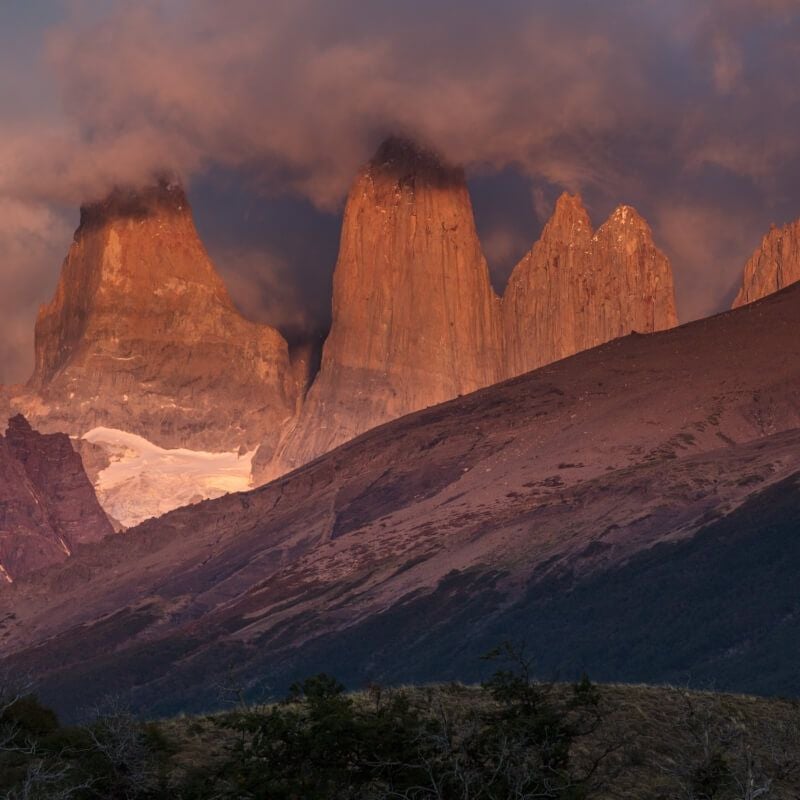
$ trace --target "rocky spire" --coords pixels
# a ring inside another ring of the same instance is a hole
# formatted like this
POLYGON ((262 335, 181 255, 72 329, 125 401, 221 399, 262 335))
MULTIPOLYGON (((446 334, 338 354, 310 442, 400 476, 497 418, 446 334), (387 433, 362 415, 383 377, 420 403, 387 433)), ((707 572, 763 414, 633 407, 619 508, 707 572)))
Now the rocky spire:
POLYGON ((164 447, 187 446, 197 449, 236 449, 278 434, 278 429, 294 410, 294 390, 286 343, 275 329, 247 321, 239 315, 198 236, 186 196, 179 183, 164 180, 140 190, 115 190, 103 201, 85 206, 53 300, 41 309, 37 318, 35 371, 27 387, 38 397, 29 407, 35 421, 45 428, 79 434, 100 425, 134 432, 164 447))
POLYGON ((745 266, 742 286, 733 304, 733 308, 748 304, 780 290, 793 283, 800 280, 800 219, 781 228, 773 227, 763 238, 761 244, 755 251, 745 266))
POLYGON ((324 348, 321 369, 311 389, 299 423, 279 452, 280 466, 261 470, 262 478, 303 463, 378 424, 493 383, 502 377, 502 351, 498 300, 491 287, 487 267, 476 232, 470 200, 462 171, 443 162, 437 155, 401 138, 388 139, 357 177, 348 196, 334 281, 332 327, 324 348))
POLYGON ((563 193, 557 202, 553 215, 544 228, 541 238, 514 269, 503 298, 503 314, 508 376, 517 375, 634 331, 649 332, 668 328, 677 324, 671 268, 667 259, 654 245, 650 227, 631 206, 620 206, 595 234, 580 197, 563 193))

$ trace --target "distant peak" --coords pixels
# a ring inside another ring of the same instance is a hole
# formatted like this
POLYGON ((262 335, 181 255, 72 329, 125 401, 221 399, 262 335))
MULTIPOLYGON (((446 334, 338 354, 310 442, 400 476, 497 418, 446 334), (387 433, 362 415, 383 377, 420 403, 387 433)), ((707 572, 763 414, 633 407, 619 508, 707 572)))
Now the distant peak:
POLYGON ((572 194, 565 190, 559 197, 556 202, 553 216, 581 214, 584 215, 587 213, 580 193, 572 194))
POLYGON ((141 219, 159 215, 183 214, 189 212, 189 204, 182 184, 176 177, 164 174, 148 184, 136 187, 132 186, 120 186, 113 189, 101 200, 85 204, 81 208, 80 229, 104 226, 115 220, 130 218, 141 219))
POLYGON ((582 200, 580 195, 563 192, 556 202, 553 213, 544 230, 550 234, 562 232, 570 236, 574 230, 584 230, 590 235, 592 230, 591 221, 582 200))
POLYGON ((649 226, 646 221, 633 206, 623 204, 616 208, 609 219, 608 222, 617 226, 633 226, 639 228, 645 228, 649 230, 649 226))

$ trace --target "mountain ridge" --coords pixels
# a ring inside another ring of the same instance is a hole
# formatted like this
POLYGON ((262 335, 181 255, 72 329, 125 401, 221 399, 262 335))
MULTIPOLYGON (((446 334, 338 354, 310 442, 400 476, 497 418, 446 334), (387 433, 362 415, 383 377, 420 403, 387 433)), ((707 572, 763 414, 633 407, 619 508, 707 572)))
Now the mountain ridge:
MULTIPOLYGON (((383 425, 260 489, 185 508, 144 524, 123 537, 82 548, 71 562, 1 592, 12 616, 2 627, 10 666, 37 669, 48 699, 87 701, 108 682, 102 676, 112 670, 141 707, 201 707, 209 702, 212 682, 229 663, 245 686, 261 680, 277 685, 329 663, 349 682, 447 677, 467 636, 467 620, 482 631, 536 629, 535 617, 524 597, 548 577, 571 576, 566 586, 613 574, 627 561, 656 544, 692 540, 713 521, 736 514, 748 501, 800 472, 800 343, 796 335, 800 287, 792 287, 753 305, 656 334, 627 336, 503 383, 383 425), (391 639, 403 647, 405 672, 397 672, 391 639), (75 601, 67 607, 57 600, 66 592, 75 601)), ((741 676, 749 663, 743 655, 737 667, 741 676)))

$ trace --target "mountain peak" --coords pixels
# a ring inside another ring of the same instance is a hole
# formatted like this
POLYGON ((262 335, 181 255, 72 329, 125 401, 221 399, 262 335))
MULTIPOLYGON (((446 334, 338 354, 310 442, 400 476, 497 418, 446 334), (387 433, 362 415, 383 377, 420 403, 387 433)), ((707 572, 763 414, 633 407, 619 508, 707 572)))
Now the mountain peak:
MULTIPOLYGON (((476 230, 469 195, 462 170, 445 164, 438 155, 410 140, 394 137, 386 140, 352 185, 345 208, 339 254, 334 274, 332 327, 324 346, 321 368, 308 395, 298 423, 281 445, 275 468, 269 465, 256 477, 260 480, 299 465, 383 422, 491 384, 502 377, 502 344, 497 303, 476 230)), ((273 454, 264 447, 264 464, 273 454)))
POLYGON ((650 227, 648 223, 634 207, 626 204, 622 204, 615 209, 605 224, 617 228, 635 228, 643 230, 650 231, 650 227))
POLYGON ((545 226, 542 236, 542 240, 550 240, 567 241, 575 243, 578 239, 591 237, 592 233, 592 225, 587 211, 580 195, 563 192, 557 200, 552 214, 545 226))
POLYGON ((290 376, 287 344, 275 329, 247 321, 239 315, 197 232, 185 192, 179 182, 165 176, 142 188, 115 188, 104 200, 83 206, 81 224, 65 260, 54 298, 39 311, 35 332, 35 371, 27 386, 44 402, 23 407, 36 425, 81 435, 98 426, 134 432, 161 446, 207 449, 252 446, 275 431, 294 408, 294 390, 290 376))
POLYGON ((563 191, 556 201, 554 208, 553 216, 558 216, 566 214, 583 213, 587 213, 580 193, 573 194, 568 191, 563 191))
POLYGON ((636 330, 642 332, 662 330, 676 325, 672 272, 668 260, 653 244, 648 225, 631 206, 620 206, 595 234, 580 196, 564 193, 560 197, 539 241, 514 269, 503 298, 503 311, 507 362, 512 376, 560 359, 636 330))
POLYGON ((734 308, 756 301, 770 294, 781 290, 800 279, 800 219, 781 227, 777 227, 773 224, 745 266, 742 286, 733 304, 734 308))
POLYGON ((191 213, 187 197, 181 182, 173 176, 163 175, 151 182, 140 186, 115 186, 104 198, 81 205, 79 233, 105 225, 118 220, 143 220, 147 218, 191 213))

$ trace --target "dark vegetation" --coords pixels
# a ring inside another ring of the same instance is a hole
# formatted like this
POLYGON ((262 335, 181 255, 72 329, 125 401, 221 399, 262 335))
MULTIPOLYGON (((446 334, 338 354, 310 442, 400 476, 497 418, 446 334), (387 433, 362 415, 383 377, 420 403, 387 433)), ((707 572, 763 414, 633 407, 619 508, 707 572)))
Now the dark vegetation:
POLYGON ((482 686, 453 685, 387 689, 375 686, 351 695, 336 680, 323 674, 294 685, 283 701, 261 705, 244 702, 238 691, 234 709, 212 715, 142 722, 117 703, 95 711, 85 723, 66 727, 32 695, 5 685, 0 702, 0 797, 4 800, 89 800, 99 798, 130 800, 245 800, 333 799, 464 800, 628 798, 662 800, 747 800, 800 797, 800 707, 791 702, 688 692, 677 689, 594 685, 586 678, 572 685, 542 683, 533 679, 530 662, 508 646, 489 655, 503 663, 482 686))

